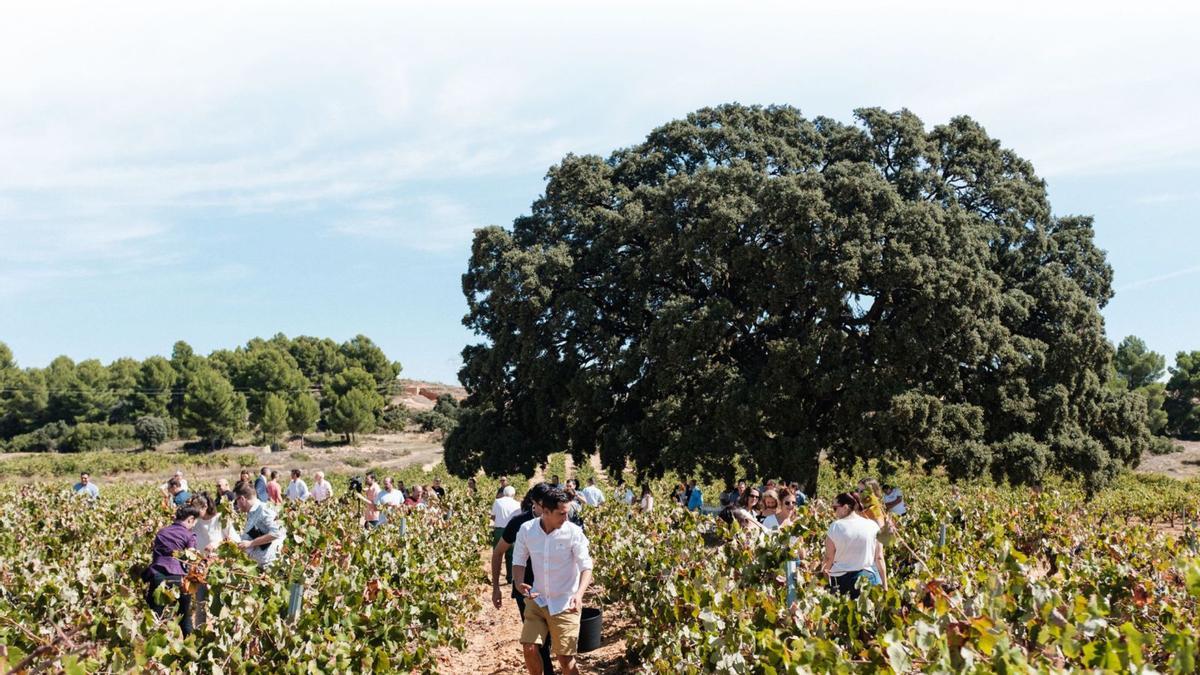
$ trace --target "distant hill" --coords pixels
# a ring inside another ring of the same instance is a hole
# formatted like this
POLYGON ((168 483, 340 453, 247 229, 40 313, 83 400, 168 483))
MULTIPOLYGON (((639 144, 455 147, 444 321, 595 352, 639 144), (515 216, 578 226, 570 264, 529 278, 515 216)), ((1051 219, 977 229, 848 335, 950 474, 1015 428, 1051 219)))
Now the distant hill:
POLYGON ((400 379, 399 382, 403 388, 400 394, 392 397, 391 404, 404 404, 408 409, 416 411, 431 410, 439 396, 446 393, 450 394, 458 401, 463 400, 467 394, 463 387, 455 385, 449 385, 441 383, 406 379, 400 379))

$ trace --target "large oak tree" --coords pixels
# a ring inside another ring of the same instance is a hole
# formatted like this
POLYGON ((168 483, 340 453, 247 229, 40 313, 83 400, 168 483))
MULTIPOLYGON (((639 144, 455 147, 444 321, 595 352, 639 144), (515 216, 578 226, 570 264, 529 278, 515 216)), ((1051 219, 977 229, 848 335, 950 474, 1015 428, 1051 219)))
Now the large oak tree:
POLYGON ((1138 458, 1148 442, 1144 405, 1104 385, 1112 356, 1099 311, 1112 296, 1110 267, 1094 242, 1090 217, 1055 217, 1034 168, 965 116, 928 130, 910 111, 857 110, 855 124, 804 118, 796 108, 726 105, 702 110, 654 130, 643 143, 607 157, 569 155, 550 169, 545 194, 508 230, 493 226, 477 231, 463 285, 470 309, 463 322, 486 340, 465 350, 460 378, 470 394, 459 426, 446 443, 447 464, 458 473, 528 471, 553 451, 569 450, 578 461, 598 449, 605 467, 616 470, 632 459, 639 471, 655 475, 666 469, 730 478, 738 464, 753 474, 800 478, 814 492, 820 452, 842 468, 870 458, 943 466, 956 478, 989 472, 1014 482, 1037 482, 1049 470, 1079 476, 1093 489, 1138 458))

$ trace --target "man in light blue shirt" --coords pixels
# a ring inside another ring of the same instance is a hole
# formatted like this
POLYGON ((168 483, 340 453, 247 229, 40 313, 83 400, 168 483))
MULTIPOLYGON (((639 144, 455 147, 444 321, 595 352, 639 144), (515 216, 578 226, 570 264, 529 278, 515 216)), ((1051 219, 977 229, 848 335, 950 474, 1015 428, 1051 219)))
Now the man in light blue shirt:
POLYGON ((85 496, 91 499, 97 499, 99 495, 98 486, 90 481, 90 475, 87 471, 80 474, 80 481, 74 485, 73 490, 76 495, 85 496))

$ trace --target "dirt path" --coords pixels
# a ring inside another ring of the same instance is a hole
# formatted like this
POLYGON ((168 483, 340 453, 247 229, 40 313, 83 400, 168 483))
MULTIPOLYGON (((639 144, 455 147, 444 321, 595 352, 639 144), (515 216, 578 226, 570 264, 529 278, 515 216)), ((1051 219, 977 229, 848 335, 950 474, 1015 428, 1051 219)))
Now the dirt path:
POLYGON ((1200 442, 1174 440, 1175 445, 1179 447, 1179 451, 1163 455, 1144 455, 1137 470, 1144 473, 1156 473, 1179 479, 1186 479, 1200 475, 1200 442))

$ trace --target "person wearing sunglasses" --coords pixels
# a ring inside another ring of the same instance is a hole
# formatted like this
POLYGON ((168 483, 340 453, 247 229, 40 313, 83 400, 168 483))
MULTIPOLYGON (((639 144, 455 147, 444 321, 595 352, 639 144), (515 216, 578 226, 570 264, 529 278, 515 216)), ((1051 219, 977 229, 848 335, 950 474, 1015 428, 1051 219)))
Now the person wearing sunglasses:
POLYGON ((861 516, 862 505, 857 496, 852 493, 845 492, 836 495, 833 506, 835 519, 827 532, 822 570, 829 576, 830 590, 856 598, 859 594, 857 581, 861 577, 866 577, 872 585, 881 584, 887 590, 887 574, 882 545, 878 541, 879 526, 874 520, 861 516))
POLYGON ((761 491, 757 488, 751 488, 744 491, 737 505, 757 518, 760 506, 761 491))
POLYGON ((772 530, 780 529, 795 522, 796 508, 796 498, 789 488, 780 488, 778 495, 779 508, 773 513, 764 518, 762 522, 765 528, 772 530))

